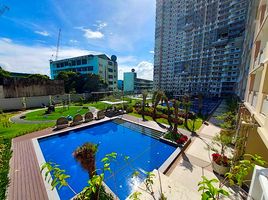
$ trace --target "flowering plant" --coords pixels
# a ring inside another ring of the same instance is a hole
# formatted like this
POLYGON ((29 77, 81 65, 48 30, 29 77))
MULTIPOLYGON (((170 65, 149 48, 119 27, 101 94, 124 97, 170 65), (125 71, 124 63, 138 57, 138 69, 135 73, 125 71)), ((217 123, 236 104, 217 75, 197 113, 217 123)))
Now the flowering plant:
POLYGON ((179 135, 178 139, 176 141, 177 144, 185 144, 183 143, 187 142, 188 138, 187 136, 180 133, 178 133, 179 135))
POLYGON ((222 155, 218 153, 213 153, 212 155, 213 161, 219 165, 223 166, 228 167, 230 163, 229 159, 224 155, 222 155))

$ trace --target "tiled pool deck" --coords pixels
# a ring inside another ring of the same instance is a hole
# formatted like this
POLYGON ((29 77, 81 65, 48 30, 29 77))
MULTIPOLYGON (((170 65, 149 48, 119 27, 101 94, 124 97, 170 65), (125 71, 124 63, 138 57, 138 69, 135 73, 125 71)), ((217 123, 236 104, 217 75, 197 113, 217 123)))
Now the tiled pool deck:
MULTIPOLYGON (((46 189, 42 176, 40 172, 40 168, 32 140, 34 138, 40 137, 52 134, 54 133, 52 127, 44 130, 35 132, 22 136, 12 139, 12 148, 13 152, 12 157, 10 161, 10 172, 9 174, 10 178, 10 182, 7 195, 7 199, 12 200, 45 200, 49 199, 47 194, 46 189)), ((164 131, 166 129, 160 127, 154 122, 149 121, 143 122, 142 120, 132 116, 126 115, 122 118, 153 129, 164 131)), ((64 131, 75 129, 79 127, 87 126, 90 124, 94 124, 109 120, 111 118, 107 118, 97 121, 93 121, 89 123, 74 127, 70 128, 64 129, 64 131)), ((181 130, 188 135, 189 135, 189 131, 181 130)))

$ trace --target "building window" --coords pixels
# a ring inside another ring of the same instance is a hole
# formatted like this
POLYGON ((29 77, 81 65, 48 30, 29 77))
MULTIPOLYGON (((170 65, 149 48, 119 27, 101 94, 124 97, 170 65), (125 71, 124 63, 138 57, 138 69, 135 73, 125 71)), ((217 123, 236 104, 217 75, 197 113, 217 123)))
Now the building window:
POLYGON ((90 66, 85 69, 88 71, 93 71, 93 66, 90 66))
POLYGON ((77 60, 76 63, 77 65, 81 65, 81 60, 77 60))
POLYGON ((108 75, 109 79, 113 79, 113 75, 109 75, 109 77, 108 75))
POLYGON ((75 60, 70 61, 72 62, 72 66, 75 66, 76 64, 75 60))
POLYGON ((84 64, 82 65, 87 64, 87 59, 82 59, 82 64, 84 64))
POLYGON ((113 69, 108 68, 108 72, 113 72, 113 69))

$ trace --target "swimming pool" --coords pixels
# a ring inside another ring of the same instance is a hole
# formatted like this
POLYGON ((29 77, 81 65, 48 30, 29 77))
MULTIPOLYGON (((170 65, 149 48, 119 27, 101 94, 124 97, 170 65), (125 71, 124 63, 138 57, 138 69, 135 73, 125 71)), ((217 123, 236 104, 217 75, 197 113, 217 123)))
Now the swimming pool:
MULTIPOLYGON (((176 148, 160 141, 158 138, 161 134, 160 132, 120 119, 114 120, 64 133, 38 139, 39 144, 44 157, 47 162, 51 161, 60 165, 60 168, 65 169, 67 174, 68 174, 72 177, 68 179, 69 184, 79 193, 87 184, 88 178, 88 173, 82 169, 79 163, 76 162, 72 155, 72 154, 77 147, 82 145, 86 142, 91 142, 99 145, 97 156, 97 168, 103 167, 100 161, 107 153, 116 152, 118 155, 116 161, 111 164, 111 168, 115 175, 115 176, 107 172, 105 176, 105 182, 114 193, 121 199, 125 199, 135 189, 135 184, 139 184, 144 180, 145 176, 143 173, 141 177, 137 179, 132 179, 132 173, 136 170, 143 172, 152 171, 160 167, 175 150, 176 148), (130 156, 128 162, 125 161, 125 156, 130 156)), ((74 195, 66 186, 57 191, 62 200, 66 200, 72 198, 74 195)))

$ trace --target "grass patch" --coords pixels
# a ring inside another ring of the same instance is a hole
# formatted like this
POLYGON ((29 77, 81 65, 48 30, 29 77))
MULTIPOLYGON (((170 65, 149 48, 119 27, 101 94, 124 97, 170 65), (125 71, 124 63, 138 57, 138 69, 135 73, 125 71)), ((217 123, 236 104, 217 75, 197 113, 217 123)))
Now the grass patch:
MULTIPOLYGON (((187 123, 190 130, 193 130, 193 127, 195 132, 196 131, 202 126, 202 120, 201 118, 197 118, 195 122, 195 124, 192 120, 188 120, 187 123), (193 126, 194 124, 194 127, 193 126)), ((163 118, 159 118, 158 117, 157 122, 164 124, 169 125, 168 122, 168 120, 163 118)), ((134 113, 129 113, 129 115, 134 116, 138 118, 142 118, 142 115, 132 112, 134 113)), ((149 121, 153 121, 152 117, 149 116, 145 116, 145 119, 149 121)), ((186 129, 187 130, 186 126, 184 125, 186 124, 181 124, 183 125, 178 125, 178 128, 186 129)))
POLYGON ((54 125, 54 123, 36 124, 16 124, 9 122, 9 118, 16 114, 17 113, 11 113, 7 114, 1 114, 0 117, 0 199, 5 199, 6 190, 9 182, 8 176, 9 170, 9 161, 11 157, 12 153, 10 149, 11 146, 11 142, 12 138, 36 131, 41 130, 54 125))
POLYGON ((88 109, 81 107, 77 107, 71 106, 68 108, 60 107, 56 107, 55 110, 55 112, 53 112, 50 114, 45 114, 46 109, 35 111, 31 112, 26 114, 26 120, 35 120, 39 121, 46 120, 56 120, 61 117, 63 116, 66 117, 69 115, 73 117, 77 114, 81 114, 82 115, 89 111, 88 110, 88 109))
POLYGON ((111 105, 101 102, 93 102, 95 103, 90 103, 84 104, 84 106, 93 107, 94 107, 100 110, 103 110, 109 107, 111 105))

